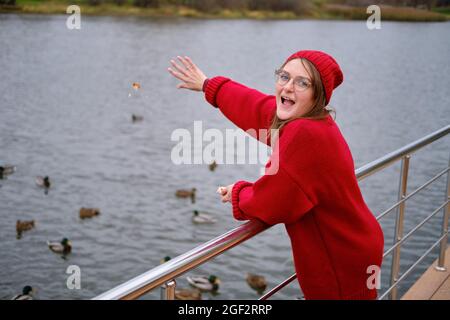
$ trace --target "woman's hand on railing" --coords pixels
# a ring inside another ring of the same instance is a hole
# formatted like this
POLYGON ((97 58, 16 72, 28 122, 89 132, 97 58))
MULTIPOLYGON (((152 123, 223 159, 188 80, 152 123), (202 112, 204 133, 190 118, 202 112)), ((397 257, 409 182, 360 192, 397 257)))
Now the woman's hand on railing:
POLYGON ((202 91, 203 86, 204 82, 207 78, 205 74, 194 64, 190 58, 186 56, 182 57, 177 55, 179 61, 171 60, 170 61, 173 67, 173 68, 169 67, 168 70, 174 77, 182 81, 182 82, 176 86, 179 90, 180 88, 189 89, 195 91, 202 91))
POLYGON ((221 198, 222 202, 226 203, 227 202, 231 202, 232 192, 232 191, 234 184, 232 184, 225 187, 219 187, 217 191, 221 196, 221 198))

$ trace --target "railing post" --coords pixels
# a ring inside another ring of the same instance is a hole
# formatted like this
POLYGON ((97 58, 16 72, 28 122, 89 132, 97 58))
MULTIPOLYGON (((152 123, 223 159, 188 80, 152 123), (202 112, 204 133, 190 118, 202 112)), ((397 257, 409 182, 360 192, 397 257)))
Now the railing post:
MULTIPOLYGON (((401 167, 401 173, 399 185, 399 191, 398 200, 400 201, 406 197, 408 176, 409 164, 410 155, 407 155, 402 158, 401 167)), ((397 210, 394 243, 393 245, 397 244, 403 237, 403 227, 405 206, 406 202, 402 202, 399 206, 397 210)), ((391 271, 391 280, 390 284, 391 286, 398 281, 398 278, 400 266, 400 255, 401 247, 400 245, 394 249, 392 258, 391 271)), ((390 294, 390 300, 397 300, 397 292, 398 288, 394 287, 390 294)))
MULTIPOLYGON (((447 177, 446 198, 447 204, 444 208, 443 220, 442 225, 442 231, 441 236, 444 236, 440 243, 440 251, 439 256, 438 263, 435 269, 439 271, 446 271, 445 264, 445 253, 447 245, 448 237, 448 223, 450 212, 450 206, 448 202, 450 198, 450 171, 448 171, 447 173, 447 177)), ((450 155, 449 157, 449 168, 450 166, 450 155)))
POLYGON ((169 281, 168 281, 163 285, 161 287, 161 300, 174 300, 175 298, 176 281, 174 279, 169 281))

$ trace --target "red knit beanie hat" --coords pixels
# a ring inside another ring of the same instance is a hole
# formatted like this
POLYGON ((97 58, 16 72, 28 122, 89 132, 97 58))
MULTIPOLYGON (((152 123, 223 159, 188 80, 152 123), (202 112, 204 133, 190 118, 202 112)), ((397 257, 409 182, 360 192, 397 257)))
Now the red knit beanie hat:
POLYGON ((339 86, 343 81, 343 74, 339 66, 333 57, 323 52, 314 50, 303 50, 297 52, 293 54, 287 59, 285 63, 293 59, 298 58, 304 58, 310 61, 316 68, 320 74, 322 83, 325 91, 327 104, 329 103, 332 93, 333 89, 339 86))

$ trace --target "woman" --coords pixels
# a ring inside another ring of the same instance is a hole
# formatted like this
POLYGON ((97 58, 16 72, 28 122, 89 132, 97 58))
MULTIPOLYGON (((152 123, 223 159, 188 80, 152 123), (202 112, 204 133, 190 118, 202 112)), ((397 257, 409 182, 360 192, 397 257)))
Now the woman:
POLYGON ((171 60, 173 67, 168 69, 172 75, 182 81, 177 87, 205 92, 206 100, 221 111, 228 119, 244 130, 279 129, 267 137, 255 136, 272 147, 273 151, 269 164, 276 162, 278 166, 267 166, 266 174, 254 183, 243 181, 221 188, 222 201, 232 203, 234 217, 239 220, 258 219, 270 225, 284 222, 291 241, 296 271, 300 285, 306 299, 376 299, 377 289, 370 285, 368 270, 381 267, 384 240, 381 228, 364 201, 355 176, 353 159, 349 148, 337 125, 332 118, 328 106, 333 90, 343 82, 343 74, 337 62, 329 55, 321 51, 306 50, 293 53, 276 73, 275 96, 266 95, 223 77, 208 78, 188 57, 178 57, 179 62, 171 60))

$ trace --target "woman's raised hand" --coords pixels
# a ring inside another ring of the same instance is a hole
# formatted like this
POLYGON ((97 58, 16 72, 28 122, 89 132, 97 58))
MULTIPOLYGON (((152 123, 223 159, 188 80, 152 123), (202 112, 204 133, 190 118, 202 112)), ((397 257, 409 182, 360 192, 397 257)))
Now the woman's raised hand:
POLYGON ((178 61, 172 60, 170 61, 173 67, 174 68, 168 68, 169 73, 173 75, 176 78, 182 81, 181 83, 177 85, 177 88, 182 88, 189 89, 195 91, 202 91, 203 86, 204 82, 207 78, 203 72, 194 64, 190 58, 186 56, 182 57, 177 55, 178 61))

